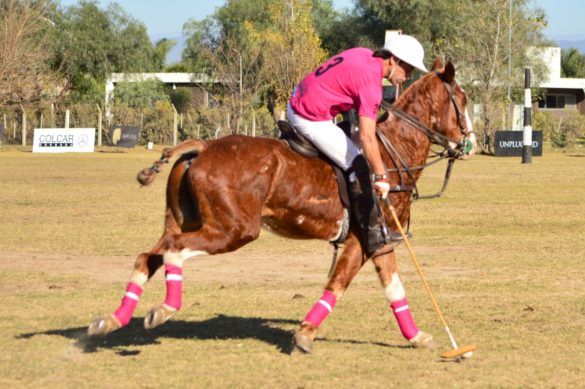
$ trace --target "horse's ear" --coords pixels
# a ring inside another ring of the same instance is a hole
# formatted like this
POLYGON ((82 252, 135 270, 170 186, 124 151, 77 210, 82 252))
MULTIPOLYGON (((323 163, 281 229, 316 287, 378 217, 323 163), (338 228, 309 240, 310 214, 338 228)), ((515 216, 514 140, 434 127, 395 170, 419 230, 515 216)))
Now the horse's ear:
POLYGON ((455 78, 455 68, 453 64, 449 61, 446 65, 445 67, 444 74, 445 81, 450 84, 452 84, 455 78))
POLYGON ((438 70, 442 70, 443 68, 443 62, 441 58, 437 56, 433 64, 432 69, 433 71, 438 70))

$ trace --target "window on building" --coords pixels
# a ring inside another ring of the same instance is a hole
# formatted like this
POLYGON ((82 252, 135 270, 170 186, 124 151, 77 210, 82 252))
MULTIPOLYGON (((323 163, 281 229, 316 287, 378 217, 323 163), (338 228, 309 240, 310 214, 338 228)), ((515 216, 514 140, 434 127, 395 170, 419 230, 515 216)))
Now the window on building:
POLYGON ((540 100, 538 104, 539 108, 554 109, 558 109, 571 108, 576 109, 576 96, 569 94, 547 94, 546 99, 540 100))

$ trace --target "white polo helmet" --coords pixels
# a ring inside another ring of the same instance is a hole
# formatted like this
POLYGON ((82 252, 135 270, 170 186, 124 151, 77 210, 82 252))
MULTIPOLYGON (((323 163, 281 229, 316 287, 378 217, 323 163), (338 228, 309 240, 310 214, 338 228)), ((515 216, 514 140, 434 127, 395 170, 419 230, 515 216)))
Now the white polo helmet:
POLYGON ((423 62, 424 58, 424 49, 418 40, 412 36, 401 34, 394 34, 385 42, 384 49, 389 51, 396 57, 402 61, 407 63, 424 73, 428 72, 423 62))

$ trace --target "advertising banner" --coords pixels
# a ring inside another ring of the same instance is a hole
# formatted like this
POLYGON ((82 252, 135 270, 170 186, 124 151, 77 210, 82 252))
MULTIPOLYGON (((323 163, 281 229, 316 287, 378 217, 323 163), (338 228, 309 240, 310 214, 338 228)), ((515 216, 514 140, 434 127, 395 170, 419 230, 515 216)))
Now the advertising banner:
MULTIPOLYGON (((495 136, 495 156, 516 156, 521 157, 523 152, 523 131, 496 131, 495 136)), ((532 156, 542 156, 543 131, 532 131, 532 156)))
POLYGON ((84 152, 94 152, 95 138, 95 128, 46 128, 40 129, 34 129, 33 148, 33 152, 46 153, 84 152))
POLYGON ((139 136, 140 128, 135 126, 116 126, 111 128, 111 132, 112 136, 111 139, 111 146, 120 147, 126 147, 130 148, 136 146, 139 140, 139 136))

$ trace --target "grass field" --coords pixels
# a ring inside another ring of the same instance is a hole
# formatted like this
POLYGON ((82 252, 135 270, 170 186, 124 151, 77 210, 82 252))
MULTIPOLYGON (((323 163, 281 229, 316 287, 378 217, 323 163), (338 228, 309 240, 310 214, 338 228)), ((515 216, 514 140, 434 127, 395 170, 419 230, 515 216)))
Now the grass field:
MULTIPOLYGON (((417 325, 441 342, 439 351, 409 349, 398 330, 371 265, 366 265, 320 330, 313 355, 288 355, 291 334, 322 291, 333 250, 326 242, 286 240, 264 232, 258 240, 234 253, 196 259, 185 264, 184 307, 173 320, 150 332, 141 327, 147 310, 164 299, 164 276, 158 273, 148 285, 130 326, 104 338, 86 339, 86 326, 99 315, 111 312, 118 306, 137 254, 150 248, 161 234, 167 169, 150 188, 139 188, 134 175, 159 156, 159 152, 101 150, 92 154, 41 155, 3 146, 0 151, 0 289, 3 302, 0 309, 0 387, 281 387, 285 388, 360 387, 448 388, 455 387, 584 387, 585 377, 585 154, 547 151, 530 164, 520 164, 520 159, 477 156, 470 161, 456 163, 449 188, 443 198, 416 202, 413 207, 411 243, 458 343, 479 345, 473 358, 462 363, 441 361, 438 354, 451 347, 403 246, 397 250, 401 272, 417 325)), ((426 194, 439 188, 444 170, 435 166, 424 173, 420 187, 426 194)))

